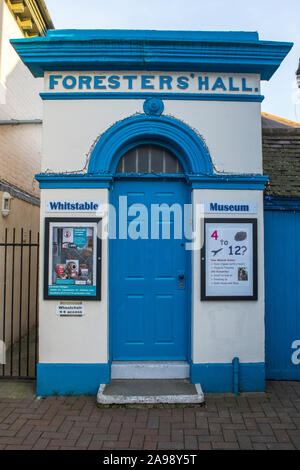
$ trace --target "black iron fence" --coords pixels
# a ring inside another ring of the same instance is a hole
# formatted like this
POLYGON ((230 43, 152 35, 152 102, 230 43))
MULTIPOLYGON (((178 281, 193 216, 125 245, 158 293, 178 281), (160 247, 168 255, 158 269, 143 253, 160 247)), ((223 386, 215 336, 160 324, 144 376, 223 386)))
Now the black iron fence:
POLYGON ((0 337, 3 357, 0 363, 0 378, 36 378, 36 364, 38 360, 38 286, 39 254, 39 234, 32 234, 32 230, 10 230, 6 229, 0 240, 0 337))

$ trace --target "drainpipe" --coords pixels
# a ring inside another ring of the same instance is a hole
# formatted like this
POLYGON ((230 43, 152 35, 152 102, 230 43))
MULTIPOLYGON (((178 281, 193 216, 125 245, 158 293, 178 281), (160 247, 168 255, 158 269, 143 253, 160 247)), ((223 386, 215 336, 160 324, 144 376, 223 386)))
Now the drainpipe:
POLYGON ((239 358, 237 357, 235 357, 232 362, 233 366, 233 392, 236 396, 239 392, 239 375, 240 371, 239 364, 239 358))

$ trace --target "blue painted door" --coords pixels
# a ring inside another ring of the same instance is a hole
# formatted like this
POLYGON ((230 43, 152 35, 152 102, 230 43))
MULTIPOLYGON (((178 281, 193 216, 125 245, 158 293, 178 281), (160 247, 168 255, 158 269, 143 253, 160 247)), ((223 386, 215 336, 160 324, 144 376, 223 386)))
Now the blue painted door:
POLYGON ((180 207, 189 202, 187 189, 183 181, 117 181, 111 191, 111 202, 116 209, 118 225, 122 224, 122 215, 119 215, 120 203, 120 196, 127 197, 127 206, 142 204, 148 209, 148 218, 143 208, 142 212, 129 212, 128 219, 121 230, 117 231, 117 238, 110 241, 110 307, 112 326, 112 360, 185 360, 187 356, 189 314, 188 299, 188 259, 184 237, 174 239, 174 212, 170 212, 170 218, 164 216, 152 217, 154 226, 160 230, 159 238, 151 239, 151 204, 180 204, 180 207), (149 238, 132 239, 132 234, 141 230, 144 238, 148 229, 149 238), (163 239, 161 229, 170 229, 170 239, 163 239), (129 230, 130 237, 124 240, 124 227, 129 230), (139 222, 135 219, 139 216, 139 222))
POLYGON ((265 323, 266 329, 266 374, 268 379, 287 380, 300 380, 300 212, 271 210, 265 212, 265 259, 266 315, 265 323))

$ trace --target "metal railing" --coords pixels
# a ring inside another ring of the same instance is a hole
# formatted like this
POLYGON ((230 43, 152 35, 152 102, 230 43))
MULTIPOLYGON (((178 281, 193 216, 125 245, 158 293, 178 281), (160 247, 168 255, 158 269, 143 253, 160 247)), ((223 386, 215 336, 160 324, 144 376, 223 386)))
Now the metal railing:
POLYGON ((33 379, 36 375, 36 365, 38 358, 38 309, 39 233, 36 234, 33 242, 32 231, 21 229, 16 235, 16 229, 11 230, 5 229, 4 235, 0 241, 0 339, 4 344, 5 358, 0 365, 0 378, 10 378, 33 379))

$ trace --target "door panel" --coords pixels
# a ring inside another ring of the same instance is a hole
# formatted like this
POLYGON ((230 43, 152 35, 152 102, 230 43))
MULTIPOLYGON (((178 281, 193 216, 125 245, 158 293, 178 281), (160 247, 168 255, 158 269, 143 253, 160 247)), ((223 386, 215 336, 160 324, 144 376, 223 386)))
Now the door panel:
POLYGON ((144 204, 148 209, 148 216, 142 211, 138 223, 135 219, 140 213, 128 217, 127 226, 138 230, 143 223, 143 230, 148 229, 149 239, 120 239, 110 240, 110 293, 110 306, 112 326, 113 360, 185 360, 187 356, 187 344, 188 318, 186 278, 180 287, 179 273, 187 275, 187 255, 184 237, 173 239, 175 214, 171 212, 169 220, 167 216, 153 217, 158 225, 154 231, 157 235, 157 229, 170 229, 171 235, 170 239, 151 239, 151 204, 180 204, 180 207, 189 202, 187 188, 183 182, 153 181, 131 181, 117 181, 112 191, 111 203, 115 206, 117 215, 119 212, 119 196, 127 196, 128 207, 133 204, 144 204))

